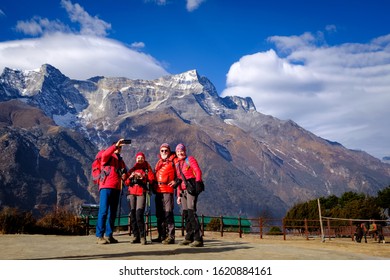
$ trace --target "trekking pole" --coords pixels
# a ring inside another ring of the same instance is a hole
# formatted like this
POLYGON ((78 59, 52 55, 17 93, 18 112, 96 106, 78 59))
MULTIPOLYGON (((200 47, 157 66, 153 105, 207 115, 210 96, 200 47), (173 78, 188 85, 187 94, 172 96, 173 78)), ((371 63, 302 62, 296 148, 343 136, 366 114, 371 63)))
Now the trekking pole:
POLYGON ((120 193, 121 191, 120 196, 119 202, 118 217, 117 215, 118 222, 117 226, 120 227, 121 210, 121 208, 122 195, 123 185, 123 180, 121 180, 120 189, 120 193))
POLYGON ((150 206, 150 187, 148 175, 148 169, 145 170, 147 180, 148 180, 146 184, 146 211, 145 213, 146 217, 146 221, 145 225, 146 229, 146 234, 150 233, 150 238, 152 243, 151 223, 151 219, 150 214, 151 211, 150 206))
POLYGON ((126 186, 126 185, 122 177, 122 176, 124 173, 124 172, 122 169, 120 172, 121 179, 120 188, 120 196, 119 203, 118 208, 119 206, 118 212, 118 217, 117 215, 118 222, 118 226, 117 224, 118 228, 120 226, 121 212, 121 207, 123 196, 123 186, 127 187, 126 186))

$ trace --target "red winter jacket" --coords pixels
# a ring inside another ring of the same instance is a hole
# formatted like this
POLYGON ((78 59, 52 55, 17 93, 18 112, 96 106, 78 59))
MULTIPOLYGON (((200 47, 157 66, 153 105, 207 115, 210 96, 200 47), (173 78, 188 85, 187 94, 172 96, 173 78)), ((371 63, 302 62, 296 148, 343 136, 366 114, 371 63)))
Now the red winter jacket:
POLYGON ((168 183, 176 179, 175 170, 174 159, 176 158, 175 154, 171 154, 166 160, 163 160, 160 155, 160 159, 156 164, 155 170, 156 174, 156 178, 157 182, 154 188, 157 193, 174 193, 174 189, 173 187, 168 185, 168 183))
POLYGON ((191 156, 189 156, 185 159, 180 160, 178 158, 175 163, 177 177, 181 179, 182 179, 182 183, 179 186, 177 190, 177 196, 179 197, 181 191, 186 189, 186 186, 184 181, 181 175, 179 167, 180 165, 183 175, 187 178, 185 179, 195 178, 195 181, 202 181, 202 172, 195 158, 191 156))
POLYGON ((100 182, 99 186, 99 190, 103 188, 108 188, 121 190, 121 179, 120 174, 117 172, 121 170, 126 171, 126 166, 123 160, 119 154, 115 153, 116 149, 116 145, 114 144, 105 150, 102 155, 102 165, 108 165, 104 169, 108 171, 108 175, 104 179, 104 180, 100 182))
POLYGON ((128 178, 125 183, 128 187, 128 193, 132 195, 140 196, 147 192, 146 186, 149 182, 151 186, 154 181, 155 181, 155 176, 152 169, 150 165, 147 161, 142 162, 144 163, 137 163, 128 171, 127 175, 129 176, 133 173, 139 178, 138 183, 133 184, 131 178, 128 178))

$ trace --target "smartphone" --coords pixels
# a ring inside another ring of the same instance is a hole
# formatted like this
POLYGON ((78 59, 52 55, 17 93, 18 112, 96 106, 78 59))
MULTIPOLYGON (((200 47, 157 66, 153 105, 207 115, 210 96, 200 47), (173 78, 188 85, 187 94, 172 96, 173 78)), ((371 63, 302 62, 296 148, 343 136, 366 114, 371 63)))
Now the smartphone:
POLYGON ((125 141, 124 139, 122 143, 125 144, 131 144, 131 139, 125 139, 125 141))

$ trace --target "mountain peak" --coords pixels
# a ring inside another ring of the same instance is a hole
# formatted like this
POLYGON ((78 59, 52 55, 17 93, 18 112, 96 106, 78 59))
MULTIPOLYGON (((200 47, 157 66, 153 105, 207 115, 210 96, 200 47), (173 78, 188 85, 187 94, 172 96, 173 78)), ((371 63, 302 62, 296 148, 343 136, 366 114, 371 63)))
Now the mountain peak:
POLYGON ((196 70, 192 70, 181 73, 165 76, 160 79, 167 80, 172 80, 176 82, 177 84, 188 85, 192 85, 198 83, 199 83, 199 76, 196 70))

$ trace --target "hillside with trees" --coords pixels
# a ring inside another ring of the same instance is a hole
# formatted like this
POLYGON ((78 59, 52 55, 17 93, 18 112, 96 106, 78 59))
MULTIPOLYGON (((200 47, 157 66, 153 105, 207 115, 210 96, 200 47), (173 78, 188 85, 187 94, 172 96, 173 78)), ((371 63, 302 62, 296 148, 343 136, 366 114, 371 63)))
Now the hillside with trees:
MULTIPOLYGON (((319 198, 321 209, 321 216, 326 217, 345 219, 360 219, 365 220, 369 219, 378 220, 385 220, 389 218, 390 214, 390 185, 388 187, 380 191, 378 191, 377 196, 371 196, 360 193, 352 192, 345 192, 339 197, 333 195, 319 198)), ((294 205, 287 213, 285 217, 286 220, 302 220, 306 219, 311 220, 316 220, 319 218, 318 203, 318 199, 312 200, 294 205)))

